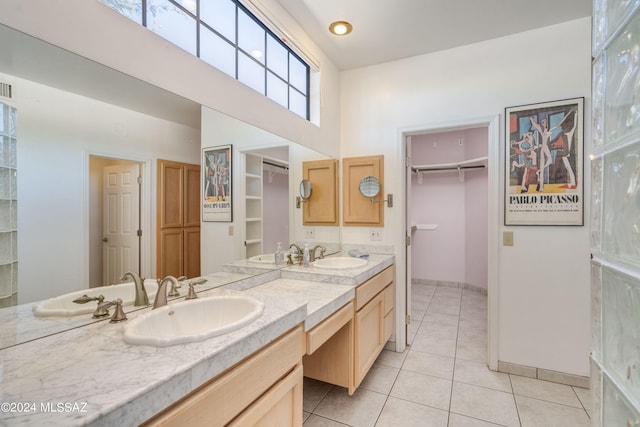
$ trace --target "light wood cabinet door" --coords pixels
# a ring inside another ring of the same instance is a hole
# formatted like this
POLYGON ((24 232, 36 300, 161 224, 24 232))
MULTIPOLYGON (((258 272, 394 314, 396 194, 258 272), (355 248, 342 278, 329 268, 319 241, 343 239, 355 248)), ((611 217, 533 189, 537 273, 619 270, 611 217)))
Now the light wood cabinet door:
POLYGON ((298 365, 293 371, 275 385, 227 426, 232 427, 241 427, 245 426, 262 427, 269 427, 273 426, 284 427, 294 427, 302 425, 303 411, 302 389, 303 387, 303 370, 302 365, 298 365))
POLYGON ((183 275, 189 278, 200 277, 200 226, 196 227, 183 228, 183 246, 184 250, 183 265, 183 275))
POLYGON ((183 230, 180 228, 171 228, 158 231, 158 277, 162 278, 170 275, 177 277, 184 274, 184 259, 183 230))
POLYGON ((200 165, 185 164, 183 169, 184 191, 183 205, 184 215, 183 227, 200 227, 201 197, 201 180, 200 165))
POLYGON ((163 160, 158 160, 157 185, 157 232, 156 271, 157 277, 162 278, 168 275, 179 276, 196 277, 200 275, 200 187, 201 181, 199 165, 163 160))
POLYGON ((384 293, 381 292, 365 305, 360 311, 356 312, 355 319, 355 384, 356 388, 360 384, 382 350, 385 343, 384 334, 385 330, 384 319, 384 293))
POLYGON ((343 158, 343 225, 360 226, 384 226, 384 186, 384 156, 380 155, 378 156, 371 156, 348 158, 343 158), (362 195, 359 190, 360 180, 366 176, 373 176, 379 179, 380 185, 380 193, 374 198, 375 202, 372 203, 371 199, 362 195))
POLYGON ((338 217, 338 161, 334 159, 326 159, 328 160, 312 161, 303 162, 303 178, 309 180, 312 189, 311 196, 308 200, 303 203, 303 225, 338 225, 339 220, 338 217))
POLYGON ((159 160, 158 165, 158 227, 162 229, 177 227, 183 227, 183 219, 184 209, 183 202, 184 180, 183 164, 181 163, 164 160, 159 160))

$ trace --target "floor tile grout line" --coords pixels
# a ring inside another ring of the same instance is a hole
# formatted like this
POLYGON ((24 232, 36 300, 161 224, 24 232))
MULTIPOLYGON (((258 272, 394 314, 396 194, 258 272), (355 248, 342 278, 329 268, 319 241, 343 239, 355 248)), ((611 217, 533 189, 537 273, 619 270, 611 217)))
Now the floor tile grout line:
POLYGON ((574 394, 580 403, 586 414, 589 419, 591 420, 591 417, 582 400, 578 394, 577 393, 574 386, 570 386, 574 394))
POLYGON ((522 421, 520 415, 519 409, 517 404, 516 395, 514 391, 513 384, 511 378, 511 374, 507 374, 509 375, 509 382, 511 386, 513 399, 516 410, 516 413, 518 417, 518 421, 521 427, 522 427, 522 421))
POLYGON ((458 347, 458 340, 460 329, 460 321, 462 301, 463 292, 461 292, 460 297, 458 315, 458 322, 456 332, 456 343, 454 353, 454 361, 451 380, 451 387, 450 391, 449 404, 447 418, 447 426, 449 426, 451 417, 452 405, 453 395, 456 364, 458 347))

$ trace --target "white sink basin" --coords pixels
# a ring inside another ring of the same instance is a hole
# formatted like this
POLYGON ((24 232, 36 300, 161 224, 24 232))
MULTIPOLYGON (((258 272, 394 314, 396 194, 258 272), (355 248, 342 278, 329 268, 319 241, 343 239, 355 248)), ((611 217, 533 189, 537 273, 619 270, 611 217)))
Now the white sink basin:
POLYGON ((365 266, 368 262, 368 260, 362 258, 348 257, 330 257, 316 260, 313 265, 318 268, 325 269, 336 269, 340 270, 357 268, 365 266))
MULTIPOLYGON (((124 306, 128 306, 133 305, 135 298, 135 287, 134 282, 127 282, 127 283, 86 289, 69 293, 56 297, 42 301, 33 306, 34 315, 38 317, 62 317, 93 313, 97 306, 97 301, 84 304, 79 304, 72 302, 76 299, 84 295, 91 297, 97 297, 102 294, 105 298, 104 301, 112 301, 118 298, 122 299, 124 306)), ((144 284, 150 301, 153 301, 157 290, 157 280, 149 279, 144 281, 144 284)))
POLYGON ((215 296, 186 301, 168 305, 149 312, 135 319, 124 328, 124 341, 130 344, 148 345, 161 347, 200 341, 239 329, 249 324, 261 315, 264 309, 264 304, 254 298, 247 296, 215 296))
POLYGON ((271 254, 263 254, 254 256, 249 258, 248 261, 251 262, 263 264, 275 264, 275 258, 274 253, 269 253, 271 254))

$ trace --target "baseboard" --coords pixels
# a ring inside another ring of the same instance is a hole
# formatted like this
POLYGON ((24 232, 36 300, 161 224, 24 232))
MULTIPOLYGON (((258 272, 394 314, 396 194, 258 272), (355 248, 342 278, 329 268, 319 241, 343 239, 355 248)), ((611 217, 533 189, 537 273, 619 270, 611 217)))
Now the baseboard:
POLYGON ((412 278, 411 283, 415 285, 423 285, 438 286, 458 288, 462 288, 471 291, 480 293, 487 296, 487 289, 479 286, 463 282, 443 281, 428 279, 412 278))
POLYGON ((499 361, 498 362, 498 372, 521 376, 538 379, 546 381, 589 389, 590 387, 590 377, 586 377, 572 374, 565 373, 539 368, 499 361))

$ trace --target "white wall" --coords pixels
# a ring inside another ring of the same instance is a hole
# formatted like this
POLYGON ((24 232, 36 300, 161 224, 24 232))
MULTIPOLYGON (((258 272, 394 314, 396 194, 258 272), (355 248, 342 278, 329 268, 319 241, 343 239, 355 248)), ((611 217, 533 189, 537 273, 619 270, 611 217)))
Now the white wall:
MULTIPOLYGON (((403 265, 403 179, 401 130, 407 128, 436 128, 444 124, 504 114, 504 107, 583 96, 587 98, 585 123, 589 123, 590 65, 590 18, 579 20, 463 47, 345 72, 341 80, 342 139, 341 156, 385 154, 385 192, 394 193, 397 201, 395 208, 385 208, 385 224, 382 243, 395 244, 398 264, 403 265)), ((498 283, 488 284, 497 294, 498 337, 497 360, 581 375, 589 375, 589 254, 588 227, 500 227, 499 231, 514 230, 515 246, 499 249, 498 283)), ((367 240, 365 228, 345 227, 342 232, 344 242, 367 240)), ((585 194, 589 194, 588 171, 585 167, 585 194)), ((590 138, 590 126, 585 126, 585 141, 590 138)), ((499 204, 502 216, 502 200, 488 201, 499 204)), ((589 218, 589 206, 585 206, 585 218, 589 218)), ((398 280, 404 281, 399 268, 398 280)))
MULTIPOLYGON (((89 287, 88 263, 89 259, 88 212, 89 173, 88 158, 90 154, 130 159, 151 164, 148 178, 156 177, 156 159, 163 158, 186 162, 199 163, 200 135, 198 130, 173 123, 11 76, 0 74, 1 79, 13 85, 15 97, 13 104, 17 107, 18 210, 19 304, 34 301, 89 287)), ((155 214, 155 182, 153 178, 150 194, 145 194, 146 217, 151 248, 155 248, 155 214)), ((155 273, 155 251, 143 255, 150 268, 145 274, 155 273)))

